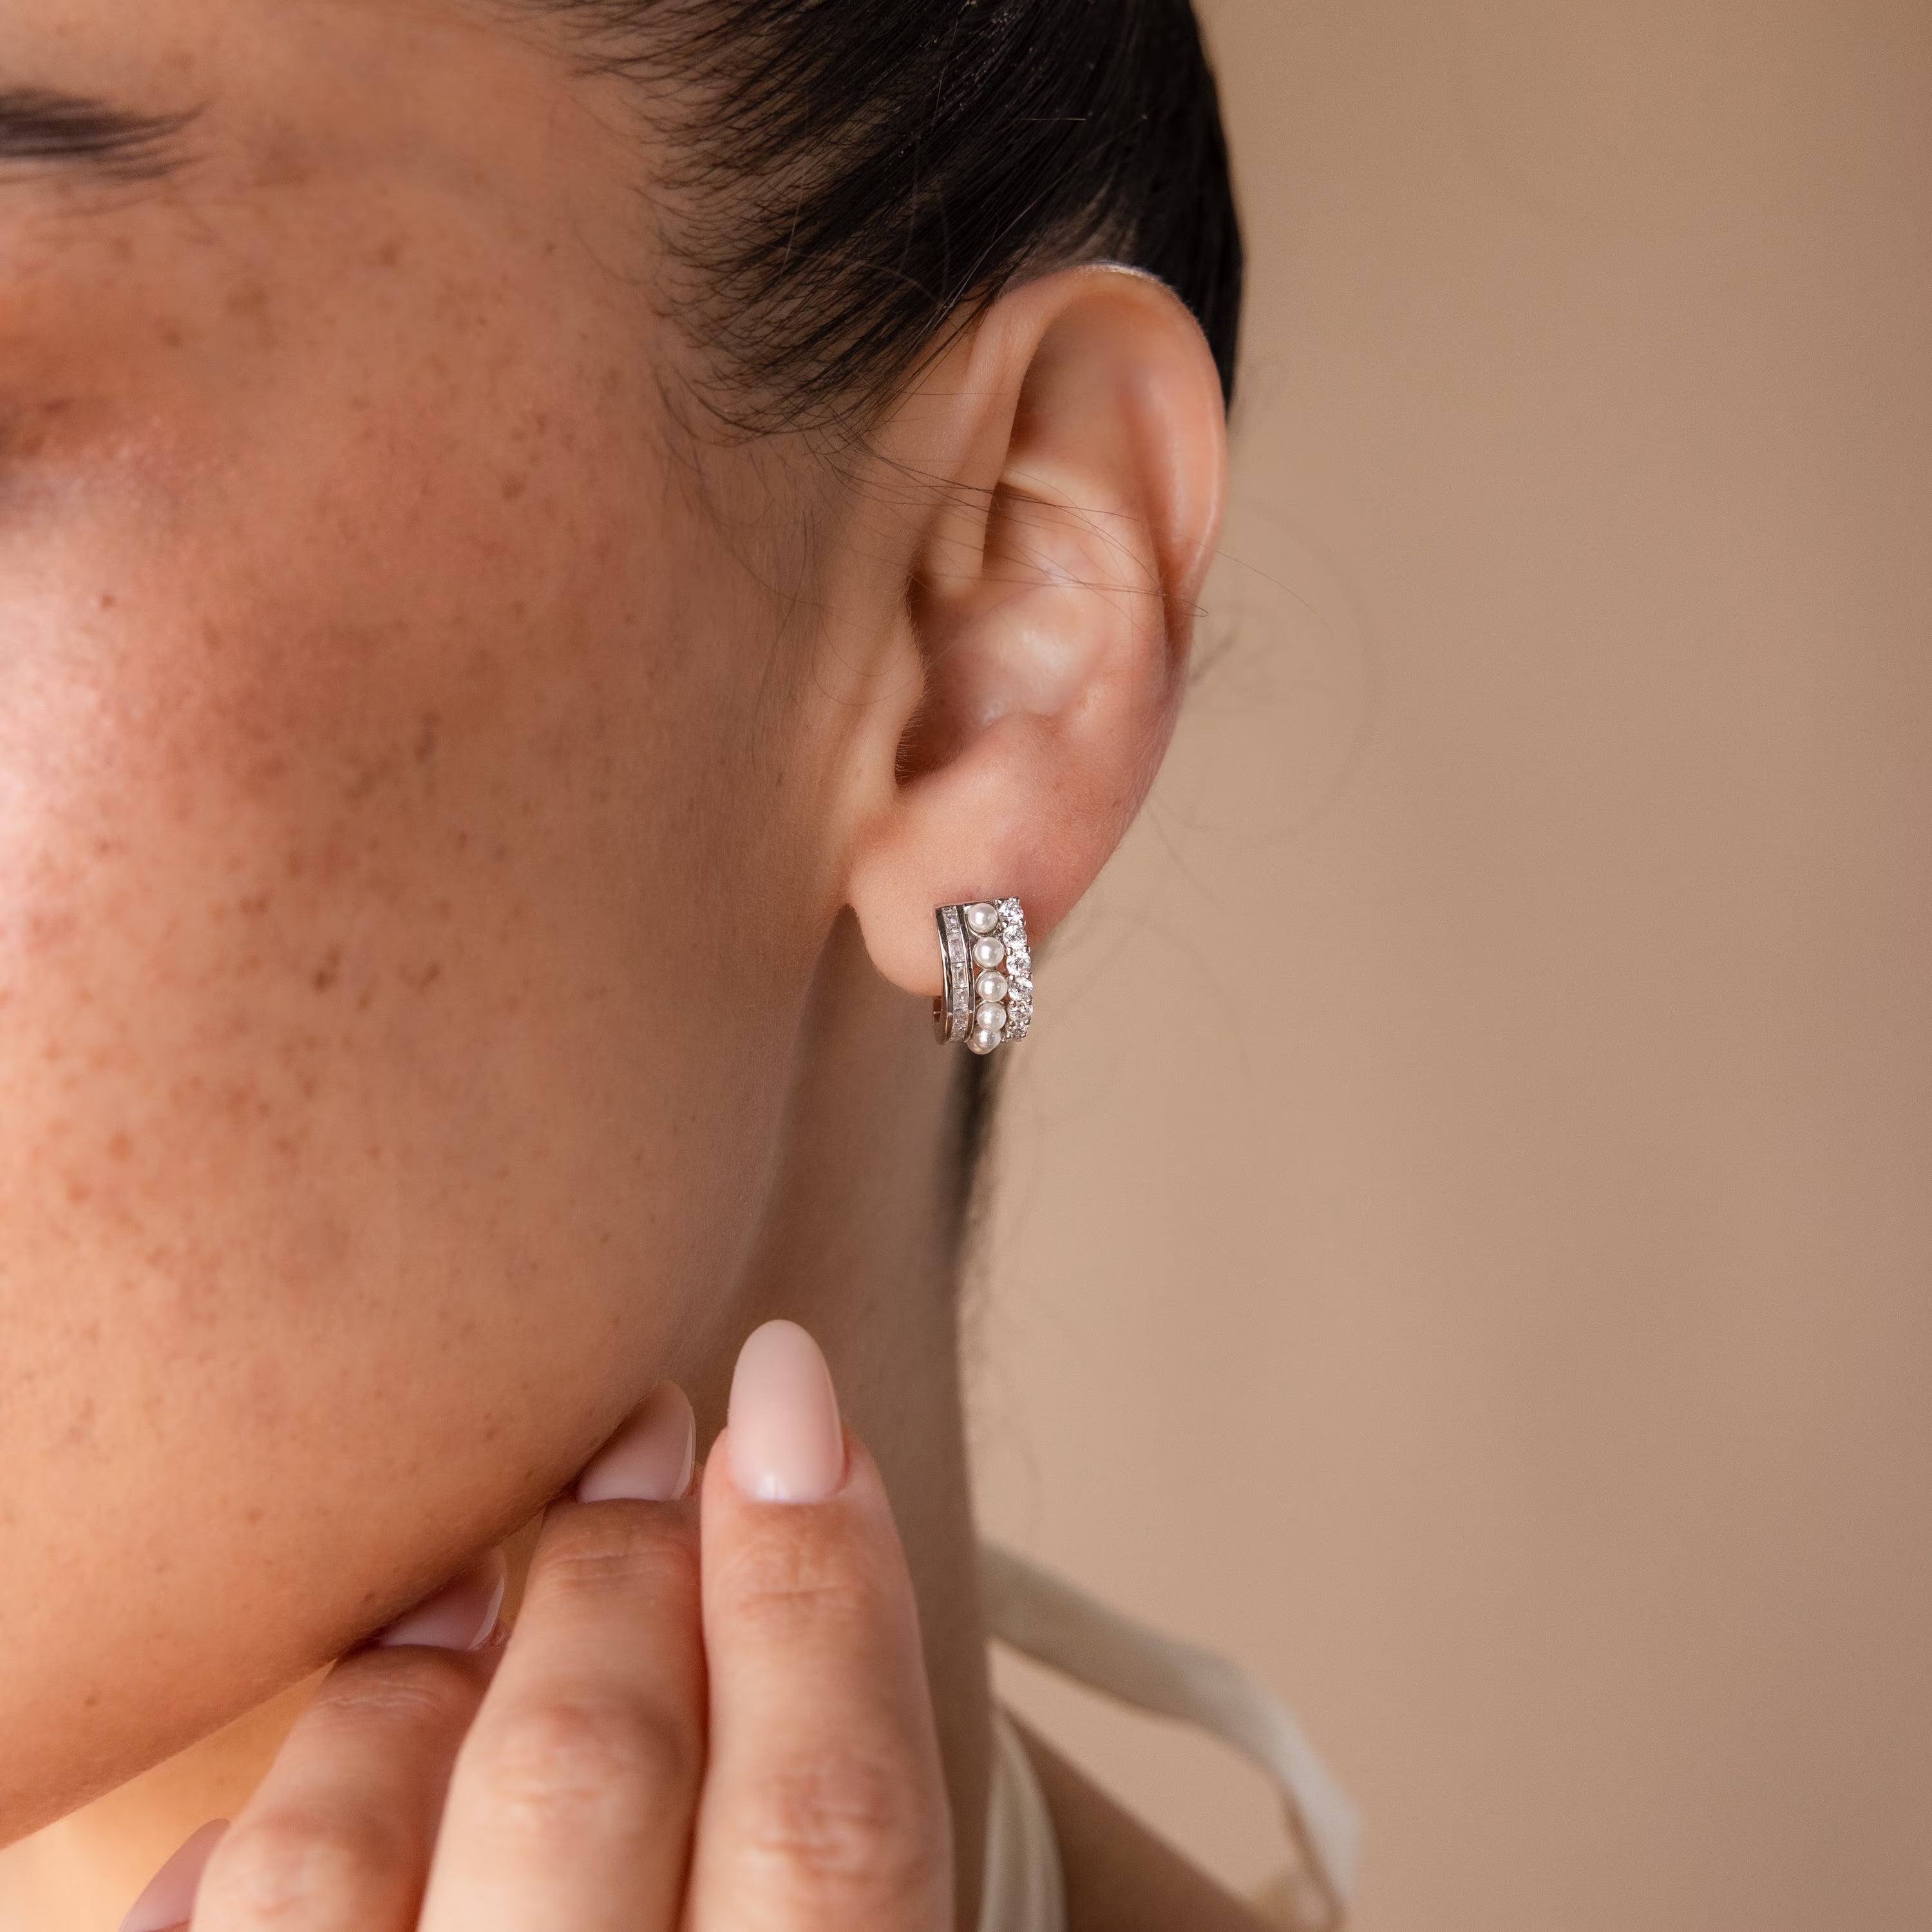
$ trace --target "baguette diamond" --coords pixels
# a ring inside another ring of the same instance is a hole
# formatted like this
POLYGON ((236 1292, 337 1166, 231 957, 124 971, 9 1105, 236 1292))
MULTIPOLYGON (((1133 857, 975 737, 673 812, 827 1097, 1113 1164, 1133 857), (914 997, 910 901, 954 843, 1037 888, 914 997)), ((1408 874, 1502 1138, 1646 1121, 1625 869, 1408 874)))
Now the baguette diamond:
POLYGON ((973 976, 969 962, 968 944, 960 906, 954 905, 935 909, 942 952, 945 992, 934 1004, 935 1030, 942 1044, 965 1038, 971 1027, 973 976))

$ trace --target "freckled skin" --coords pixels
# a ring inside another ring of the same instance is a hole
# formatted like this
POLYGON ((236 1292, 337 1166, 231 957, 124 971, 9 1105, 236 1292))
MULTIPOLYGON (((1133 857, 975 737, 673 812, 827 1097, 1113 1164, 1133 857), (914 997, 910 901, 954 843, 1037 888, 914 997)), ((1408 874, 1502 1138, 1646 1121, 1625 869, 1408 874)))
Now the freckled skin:
POLYGON ((0 20, 0 61, 14 77, 164 108, 207 100, 186 176, 141 190, 0 182, 0 1844, 25 1834, 294 1682, 537 1508, 637 1397, 640 1363, 676 1373, 740 1256, 772 1147, 791 1032, 828 914, 827 885, 784 825, 811 820, 818 768, 771 755, 794 702, 769 675, 779 622, 758 574, 720 550, 668 442, 659 383, 682 350, 652 311, 648 233, 614 125, 549 54, 445 4, 284 0, 52 0, 0 20))

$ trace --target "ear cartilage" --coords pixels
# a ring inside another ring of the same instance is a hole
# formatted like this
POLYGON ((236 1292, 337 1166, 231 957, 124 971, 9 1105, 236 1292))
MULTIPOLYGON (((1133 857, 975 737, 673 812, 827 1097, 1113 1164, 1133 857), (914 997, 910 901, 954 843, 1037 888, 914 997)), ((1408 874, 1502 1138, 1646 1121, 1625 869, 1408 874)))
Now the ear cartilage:
POLYGON ((1009 898, 936 908, 944 977, 944 993, 934 1001, 935 1032, 941 1044, 962 1042, 975 1054, 988 1054, 1004 1044, 1024 1037, 1030 1026, 1034 997, 1030 950, 1023 913, 1018 898, 1009 898))

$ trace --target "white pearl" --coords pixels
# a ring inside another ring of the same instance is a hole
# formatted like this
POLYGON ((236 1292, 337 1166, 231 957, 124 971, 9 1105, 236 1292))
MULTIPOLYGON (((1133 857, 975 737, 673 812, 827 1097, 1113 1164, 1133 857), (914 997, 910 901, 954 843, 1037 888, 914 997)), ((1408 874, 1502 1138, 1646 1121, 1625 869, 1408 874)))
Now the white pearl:
POLYGON ((997 907, 988 902, 978 902, 967 906, 964 913, 964 922, 974 934, 983 936, 993 933, 999 926, 1000 919, 997 907))
POLYGON ((996 968, 1002 964, 1006 957, 1006 948, 1003 940, 997 938, 988 938, 977 940, 971 948, 970 956, 974 966, 983 969, 996 968))
POLYGON ((1004 1000, 1010 990, 1010 982, 1005 976, 998 972, 988 971, 980 974, 975 982, 974 994, 976 1000, 983 1003, 1004 1000))
POLYGON ((992 1052, 1000 1045, 1004 1035, 998 1031, 989 1030, 976 1030, 969 1036, 968 1046, 972 1052, 982 1055, 992 1052))
POLYGON ((1003 1032, 1007 1023, 1007 1013, 1003 1005, 989 1002, 978 1006, 974 1016, 974 1025, 977 1030, 996 1033, 1003 1032))

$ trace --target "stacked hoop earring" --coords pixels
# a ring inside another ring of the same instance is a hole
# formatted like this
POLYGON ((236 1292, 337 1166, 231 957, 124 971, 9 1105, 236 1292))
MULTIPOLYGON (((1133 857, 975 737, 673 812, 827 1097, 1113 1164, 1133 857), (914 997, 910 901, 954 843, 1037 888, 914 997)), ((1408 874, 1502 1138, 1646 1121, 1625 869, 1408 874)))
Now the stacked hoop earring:
POLYGON ((934 1003, 935 1031, 941 1043, 962 1042, 976 1054, 990 1054, 1005 1043, 1024 1037, 1030 1025, 1034 996, 1030 950, 1023 912, 1016 898, 936 908, 946 991, 934 1003))

